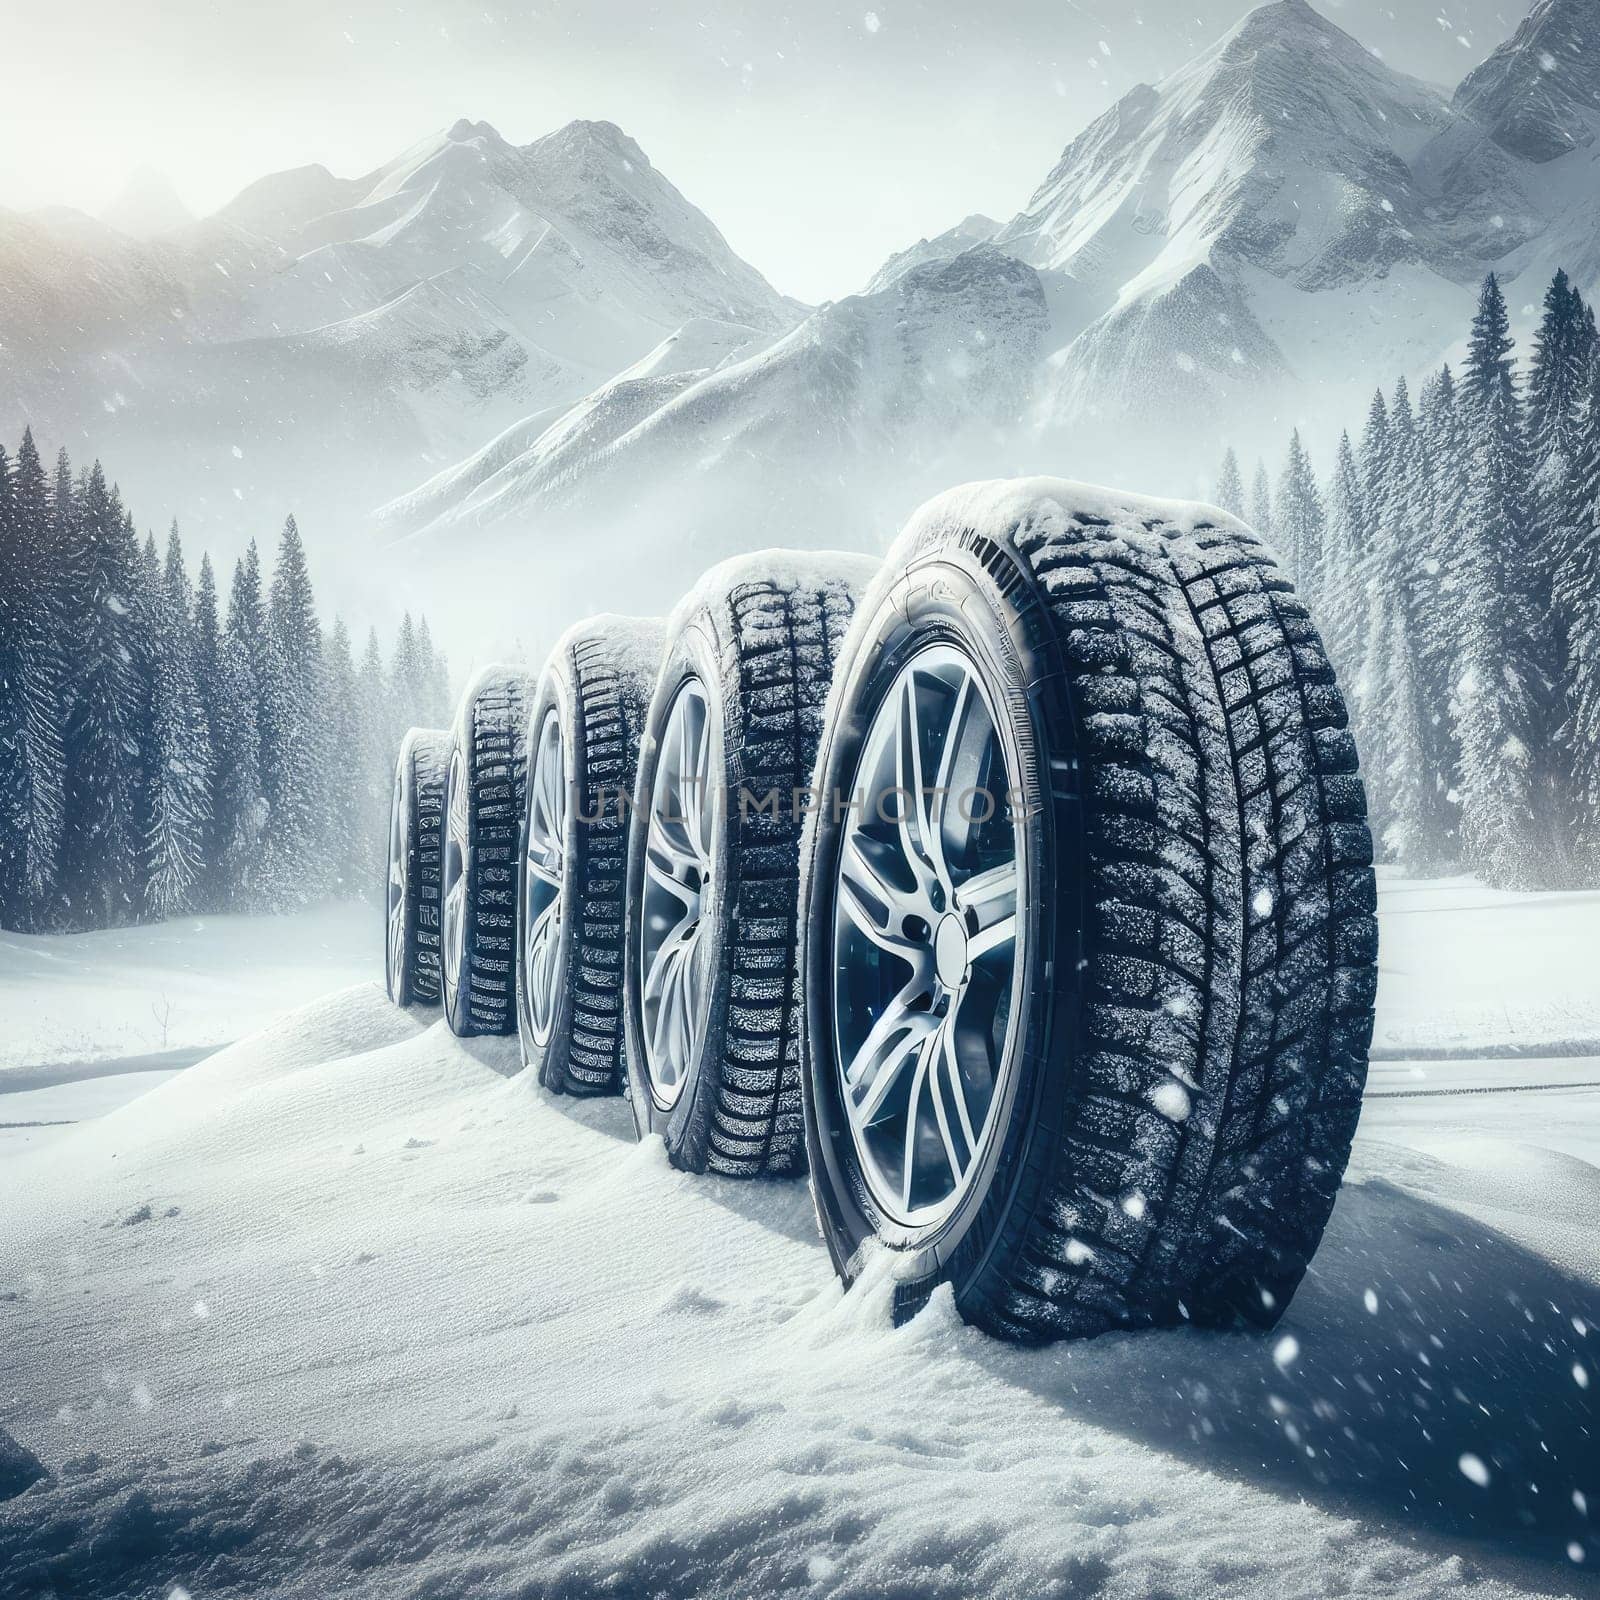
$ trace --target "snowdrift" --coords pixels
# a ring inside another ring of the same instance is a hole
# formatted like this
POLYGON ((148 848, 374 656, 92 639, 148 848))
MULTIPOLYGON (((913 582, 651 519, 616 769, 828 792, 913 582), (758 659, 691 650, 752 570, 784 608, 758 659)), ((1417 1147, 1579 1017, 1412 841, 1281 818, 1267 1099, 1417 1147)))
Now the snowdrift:
MULTIPOLYGON (((0 1591, 99 1594, 560 1594, 1423 1595, 1566 1593, 1597 1557, 1581 1507, 1598 1503, 1593 1329, 1600 1324, 1593 1165, 1480 1137, 1428 1154, 1367 1134, 1310 1277, 1275 1335, 1134 1334, 1033 1352, 1008 1349, 961 1325, 942 1298, 898 1331, 878 1274, 843 1296, 820 1248, 804 1185, 719 1182, 674 1172, 658 1140, 634 1145, 626 1104, 552 1101, 518 1075, 511 1041, 460 1042, 365 984, 328 997, 0 1172, 0 1422, 50 1475, 0 1504, 0 1591)), ((1575 1095, 1550 1111, 1569 1124, 1594 1102, 1575 1095)))

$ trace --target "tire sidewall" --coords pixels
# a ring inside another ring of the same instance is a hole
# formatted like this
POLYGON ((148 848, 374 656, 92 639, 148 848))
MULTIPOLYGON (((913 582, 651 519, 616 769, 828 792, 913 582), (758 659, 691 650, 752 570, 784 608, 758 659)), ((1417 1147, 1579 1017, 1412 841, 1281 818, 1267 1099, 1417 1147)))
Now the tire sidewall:
POLYGON ((738 780, 728 753, 737 746, 730 734, 730 704, 737 705, 736 665, 723 666, 729 657, 721 648, 709 607, 693 615, 669 641, 646 716, 630 812, 623 967, 626 1080, 638 1138, 661 1134, 673 1159, 690 1165, 708 1138, 716 1074, 707 1070, 710 1045, 723 1037, 731 982, 730 920, 738 896, 728 798, 738 780), (711 770, 715 776, 711 855, 713 867, 711 893, 703 903, 701 940, 710 944, 700 957, 709 962, 707 1011, 688 1076, 671 1108, 661 1108, 651 1089, 644 1033, 642 999, 644 977, 641 954, 646 852, 652 797, 667 720, 680 691, 690 679, 698 680, 706 696, 713 747, 711 770))
POLYGON ((875 587, 858 613, 838 676, 817 761, 815 787, 824 798, 809 817, 802 845, 801 966, 803 985, 801 1056, 806 1143, 819 1222, 835 1266, 848 1282, 860 1274, 868 1244, 878 1241, 896 1253, 897 1304, 914 1310, 940 1281, 950 1280, 963 1313, 980 1322, 1007 1264, 1025 1241, 1063 1153, 1062 1134, 1077 1047, 1085 882, 1075 728, 1050 619, 1016 560, 998 545, 969 539, 963 547, 929 552, 875 587), (876 710, 907 659, 934 643, 955 644, 975 665, 992 702, 1018 808, 1019 922, 1024 951, 1012 1037, 1013 1065, 978 1177, 950 1216, 931 1228, 913 1230, 881 1214, 863 1179, 840 1099, 833 1031, 833 936, 836 874, 843 829, 826 797, 851 794, 858 760, 876 710))

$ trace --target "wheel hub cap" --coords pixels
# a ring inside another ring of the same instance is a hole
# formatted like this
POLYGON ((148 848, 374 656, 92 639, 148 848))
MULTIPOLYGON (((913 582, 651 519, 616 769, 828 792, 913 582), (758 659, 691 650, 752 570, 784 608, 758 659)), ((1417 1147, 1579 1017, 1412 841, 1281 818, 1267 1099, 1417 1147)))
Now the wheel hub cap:
POLYGON ((952 913, 942 917, 935 932, 933 944, 936 974, 941 985, 949 991, 959 991, 964 984, 967 972, 968 939, 966 929, 959 916, 952 913))

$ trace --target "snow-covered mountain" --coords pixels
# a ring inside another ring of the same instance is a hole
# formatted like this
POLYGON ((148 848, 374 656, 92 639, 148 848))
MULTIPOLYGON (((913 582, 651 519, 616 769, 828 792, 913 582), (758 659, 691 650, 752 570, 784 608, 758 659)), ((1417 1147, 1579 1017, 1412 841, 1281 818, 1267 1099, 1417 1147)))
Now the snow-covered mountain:
POLYGON ((870 293, 887 287, 913 267, 932 261, 948 260, 977 244, 991 241, 1000 231, 1003 225, 982 214, 971 214, 956 225, 933 237, 921 239, 915 244, 890 256, 867 283, 865 292, 870 293))
POLYGON ((1575 150, 1593 145, 1600 130, 1600 9, 1593 0, 1539 0, 1513 36, 1464 79, 1454 98, 1454 105, 1481 123, 1504 148, 1535 163, 1546 163, 1575 150))
POLYGON ((1035 374, 1046 352, 1051 316, 1037 272, 1015 258, 981 244, 953 258, 917 265, 876 291, 825 305, 780 339, 747 353, 701 329, 680 359, 662 352, 556 418, 533 417, 464 463, 383 509, 381 525, 415 557, 445 560, 460 574, 475 550, 502 564, 537 553, 539 582, 518 597, 521 621, 550 625, 595 594, 596 538, 603 540, 606 603, 632 609, 666 607, 711 562, 754 543, 868 547, 896 525, 908 487, 923 494, 974 470, 1020 429, 1035 374))
POLYGON ((1279 0, 1250 14, 1211 49, 1158 85, 1137 87, 1073 141, 1028 206, 995 240, 1044 271, 1067 278, 1092 314, 1081 326, 1067 325, 1041 399, 1044 417, 1065 427, 1133 418, 1161 429, 1192 419, 1231 424, 1338 409, 1371 388, 1376 372, 1432 361, 1458 334, 1471 294, 1487 269, 1515 265, 1515 253, 1547 230, 1552 217, 1523 163, 1432 88, 1394 71, 1302 0, 1279 0))
POLYGON ((123 188, 99 213, 99 219, 111 227, 136 239, 150 239, 192 224, 196 219, 184 204, 166 176, 149 168, 140 168, 130 178, 123 188))
POLYGON ((0 435, 11 437, 29 420, 42 436, 105 455, 138 505, 161 515, 174 506, 204 529, 282 510, 290 501, 317 522, 355 514, 537 409, 577 400, 691 321, 716 318, 775 337, 803 312, 776 292, 613 124, 579 121, 525 147, 512 146, 486 124, 462 121, 360 179, 339 179, 317 166, 274 175, 252 185, 213 218, 145 241, 72 212, 0 213, 0 343, 14 358, 0 397, 0 435))
POLYGON ((571 520, 651 506, 655 546, 695 540, 716 546, 758 518, 766 535, 803 540, 820 520, 834 542, 871 543, 927 486, 922 471, 1000 473, 1021 462, 1178 493, 1194 492, 1227 440, 1274 439, 1294 421, 1319 427, 1358 419, 1378 377, 1435 363, 1462 335, 1484 272, 1527 280, 1533 301, 1556 264, 1566 264, 1583 288, 1600 264, 1599 180, 1586 122, 1600 60, 1600 6, 1593 0, 1546 0, 1455 98, 1397 72, 1303 0, 1278 0, 1251 13, 1212 47, 1159 84, 1138 86, 1072 141, 1022 213, 1003 226, 975 216, 890 258, 861 295, 824 308, 763 352, 657 390, 631 383, 589 397, 564 418, 532 417, 483 453, 385 509, 385 528, 453 548, 478 531, 537 536, 548 552, 571 520), (1569 136, 1565 155, 1543 143, 1531 159, 1527 120, 1536 113, 1569 136), (945 313, 928 323, 904 307, 936 289, 945 313))

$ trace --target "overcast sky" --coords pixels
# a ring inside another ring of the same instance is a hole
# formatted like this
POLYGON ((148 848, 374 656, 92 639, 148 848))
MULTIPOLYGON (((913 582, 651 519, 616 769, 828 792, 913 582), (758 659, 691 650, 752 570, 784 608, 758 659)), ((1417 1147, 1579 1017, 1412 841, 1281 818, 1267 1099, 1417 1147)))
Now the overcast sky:
MULTIPOLYGON (((0 66, 0 205, 103 207, 142 164, 165 173, 192 210, 211 211, 257 175, 314 161, 354 176, 460 116, 487 120, 519 144, 579 116, 614 120, 780 289, 812 301, 851 292, 889 252, 979 210, 1002 218, 1019 209, 1074 132, 1126 90, 1182 63, 1251 8, 1226 0, 868 0, 864 6, 710 0, 675 8, 652 0, 545 0, 513 7, 494 0, 62 0, 10 8, 0 66)), ((1319 0, 1323 10, 1396 67, 1451 85, 1511 31, 1527 7, 1522 0, 1319 0)))

